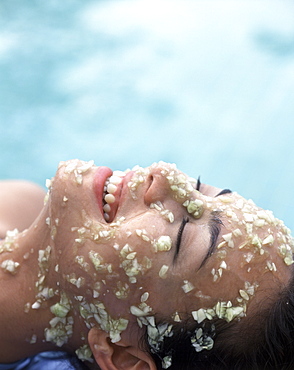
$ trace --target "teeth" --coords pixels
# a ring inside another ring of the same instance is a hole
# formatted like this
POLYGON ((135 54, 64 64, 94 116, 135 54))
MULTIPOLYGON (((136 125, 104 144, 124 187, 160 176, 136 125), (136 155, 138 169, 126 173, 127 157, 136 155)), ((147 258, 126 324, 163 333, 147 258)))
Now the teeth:
POLYGON ((105 195, 104 200, 107 202, 105 203, 111 204, 115 202, 115 198, 113 194, 106 194, 106 197, 105 195))
POLYGON ((113 171, 113 176, 116 176, 122 178, 126 176, 126 173, 122 171, 116 170, 117 171, 113 171))
POLYGON ((121 183, 122 182, 122 178, 117 176, 112 175, 109 179, 109 182, 115 185, 117 185, 121 183))
POLYGON ((110 213, 111 209, 110 205, 109 204, 105 204, 103 208, 104 212, 109 213, 110 213))
POLYGON ((106 181, 104 186, 104 190, 103 199, 105 203, 103 207, 105 221, 109 221, 109 214, 111 211, 111 204, 113 204, 114 203, 116 199, 114 195, 117 190, 118 185, 122 182, 123 178, 126 174, 125 172, 119 171, 114 171, 112 176, 109 177, 106 181))
POLYGON ((116 192, 117 188, 117 186, 111 183, 110 182, 107 186, 107 192, 110 194, 114 194, 116 192))

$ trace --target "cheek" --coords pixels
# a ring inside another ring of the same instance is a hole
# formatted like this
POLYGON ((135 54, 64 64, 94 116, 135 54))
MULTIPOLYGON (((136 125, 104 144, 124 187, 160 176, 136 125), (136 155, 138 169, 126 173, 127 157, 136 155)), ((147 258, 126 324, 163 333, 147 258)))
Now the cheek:
POLYGON ((149 279, 155 275, 159 277, 159 272, 164 263, 167 267, 170 263, 170 256, 172 252, 172 240, 166 232, 166 226, 164 221, 153 217, 147 217, 141 216, 133 224, 126 224, 120 234, 117 238, 118 243, 119 257, 121 262, 121 266, 125 271, 126 275, 130 277, 130 283, 140 283, 141 279, 145 280, 147 275, 149 279))
POLYGON ((116 226, 94 222, 86 217, 80 226, 72 227, 66 238, 59 242, 58 233, 56 237, 59 245, 63 243, 62 253, 59 258, 60 264, 60 273, 69 289, 78 297, 88 291, 92 297, 103 297, 103 301, 106 302, 113 315, 121 313, 124 306, 125 313, 129 312, 131 305, 148 307, 146 296, 153 295, 153 291, 160 297, 159 281, 163 282, 167 273, 163 266, 169 266, 168 260, 171 250, 171 239, 166 235, 158 236, 158 229, 162 230, 158 221, 156 228, 148 218, 141 219, 137 222, 125 223, 116 226), (136 227, 143 224, 147 228, 136 227), (140 297, 145 293, 144 298, 140 297))

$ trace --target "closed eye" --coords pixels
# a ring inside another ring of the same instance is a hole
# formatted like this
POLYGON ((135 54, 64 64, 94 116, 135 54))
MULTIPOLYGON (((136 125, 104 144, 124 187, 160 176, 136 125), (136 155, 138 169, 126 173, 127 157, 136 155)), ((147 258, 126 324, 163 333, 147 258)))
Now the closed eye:
POLYGON ((174 257, 174 260, 178 255, 180 250, 181 244, 181 240, 183 235, 184 229, 186 225, 189 221, 189 217, 184 217, 178 231, 176 245, 176 249, 174 257))
POLYGON ((207 253, 200 266, 199 269, 205 264, 209 257, 213 254, 215 250, 217 245, 217 241, 221 230, 221 226, 223 226, 223 223, 220 217, 220 212, 218 211, 213 211, 210 216, 209 226, 210 232, 210 245, 207 251, 207 253))

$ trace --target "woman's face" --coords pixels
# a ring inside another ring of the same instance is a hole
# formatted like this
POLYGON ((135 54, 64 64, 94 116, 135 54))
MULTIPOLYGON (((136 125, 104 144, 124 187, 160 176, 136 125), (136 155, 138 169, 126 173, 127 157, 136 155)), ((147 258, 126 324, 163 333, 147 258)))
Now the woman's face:
MULTIPOLYGON (((51 214, 50 228, 55 245, 60 280, 66 281, 67 290, 71 290, 76 304, 89 311, 90 300, 102 308, 109 317, 138 322, 146 325, 146 318, 156 314, 176 322, 188 316, 199 322, 205 318, 218 317, 228 321, 245 316, 252 307, 271 293, 273 286, 279 287, 288 281, 292 262, 292 241, 288 229, 269 212, 259 208, 239 195, 212 186, 201 184, 179 171, 174 165, 159 163, 144 169, 138 167, 131 171, 114 173, 106 167, 97 167, 90 163, 78 161, 69 161, 61 164, 50 189, 49 205, 51 214)), ((88 313, 82 317, 90 321, 96 317, 88 313)))

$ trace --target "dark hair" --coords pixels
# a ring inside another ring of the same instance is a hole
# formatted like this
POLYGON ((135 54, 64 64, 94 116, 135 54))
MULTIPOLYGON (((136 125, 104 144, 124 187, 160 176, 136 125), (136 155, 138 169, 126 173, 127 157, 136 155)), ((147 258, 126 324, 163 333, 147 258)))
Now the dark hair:
MULTIPOLYGON (((162 360, 171 356, 171 364, 167 369, 172 370, 215 370, 242 370, 246 369, 255 370, 294 370, 294 273, 290 281, 275 297, 273 302, 269 302, 266 306, 253 316, 227 323, 223 320, 206 321, 200 325, 186 321, 173 325, 173 335, 163 335, 160 345, 155 348, 150 343, 147 330, 143 340, 149 345, 149 352, 156 364, 158 369, 163 369, 162 360), (202 339, 208 338, 214 341, 212 348, 197 352, 191 341, 199 329, 201 329, 202 339)), ((168 323, 161 321, 161 325, 167 325, 168 323)))

